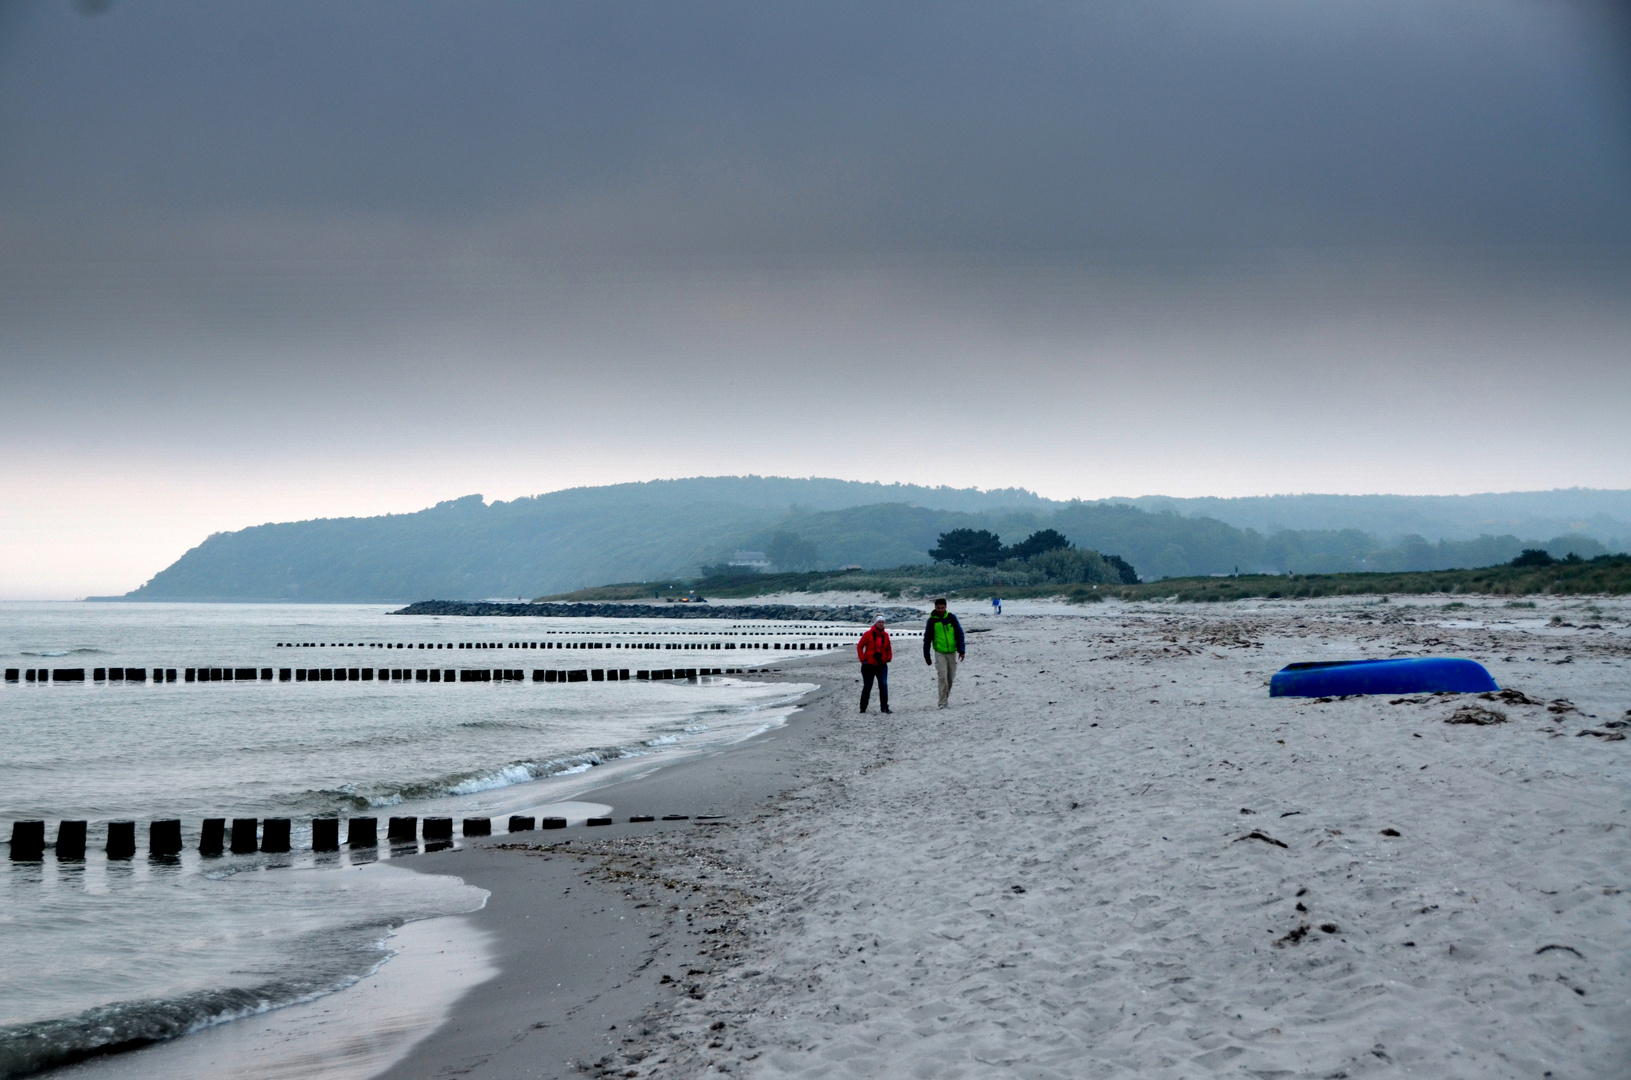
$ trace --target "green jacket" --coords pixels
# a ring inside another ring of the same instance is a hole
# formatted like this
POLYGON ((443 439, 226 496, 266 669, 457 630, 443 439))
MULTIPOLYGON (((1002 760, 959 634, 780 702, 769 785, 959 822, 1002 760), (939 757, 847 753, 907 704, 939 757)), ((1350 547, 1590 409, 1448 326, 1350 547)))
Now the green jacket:
POLYGON ((957 618, 948 611, 944 616, 931 615, 927 621, 923 642, 923 655, 927 662, 931 657, 931 650, 942 653, 966 653, 964 632, 957 618))

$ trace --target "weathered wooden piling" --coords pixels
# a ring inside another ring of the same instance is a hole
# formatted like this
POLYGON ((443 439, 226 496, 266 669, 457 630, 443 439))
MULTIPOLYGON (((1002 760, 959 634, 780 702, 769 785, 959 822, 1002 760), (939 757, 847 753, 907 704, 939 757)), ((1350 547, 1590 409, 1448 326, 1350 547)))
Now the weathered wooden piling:
POLYGON ((149 855, 154 856, 178 856, 182 850, 182 833, 180 819, 166 819, 151 822, 149 828, 149 855))
POLYGON ((59 861, 67 860, 72 861, 83 860, 86 853, 87 831, 87 822, 83 820, 64 820, 59 823, 55 852, 59 861))
POLYGON ((388 822, 387 841, 414 841, 418 839, 418 818, 411 816, 404 817, 390 817, 388 822))
POLYGON ((314 851, 330 852, 339 850, 339 818, 317 818, 312 821, 312 847, 314 851))
POLYGON ((371 817, 354 817, 349 819, 348 826, 347 844, 351 847, 376 846, 378 842, 377 835, 377 818, 371 817))
POLYGON ((484 817, 468 817, 463 819, 462 826, 462 832, 465 837, 491 835, 491 819, 484 817))
POLYGON ((564 829, 567 825, 567 820, 563 817, 542 817, 539 823, 540 829, 564 829))
POLYGON ((426 841, 443 840, 451 840, 453 836, 453 820, 449 817, 426 817, 423 824, 423 836, 426 841))
POLYGON ((224 818, 205 818, 202 823, 199 849, 201 854, 207 856, 219 856, 225 851, 225 832, 226 822, 224 818))
POLYGON ((291 821, 286 818, 270 818, 263 821, 260 851, 270 853, 285 853, 291 851, 291 821))
POLYGON ((123 860, 133 858, 136 852, 135 833, 135 823, 131 821, 109 821, 105 851, 108 860, 123 860))
POLYGON ((230 848, 233 854, 245 854, 254 853, 258 848, 258 819, 232 819, 230 848))
POLYGON ((531 816, 517 815, 512 815, 509 820, 509 826, 508 831, 512 833, 535 830, 536 825, 535 818, 531 816))
POLYGON ((41 821, 14 821, 12 829, 10 848, 10 858, 14 861, 39 861, 43 859, 45 832, 45 823, 41 821))

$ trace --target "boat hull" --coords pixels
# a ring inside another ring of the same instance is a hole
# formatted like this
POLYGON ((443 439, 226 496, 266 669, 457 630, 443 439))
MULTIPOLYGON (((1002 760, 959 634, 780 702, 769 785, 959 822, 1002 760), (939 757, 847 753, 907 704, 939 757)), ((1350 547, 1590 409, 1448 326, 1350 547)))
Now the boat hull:
POLYGON ((1428 657, 1404 659, 1303 663, 1288 665, 1271 677, 1270 696, 1329 697, 1351 695, 1430 693, 1473 693, 1494 691, 1499 688, 1484 666, 1468 659, 1428 657))

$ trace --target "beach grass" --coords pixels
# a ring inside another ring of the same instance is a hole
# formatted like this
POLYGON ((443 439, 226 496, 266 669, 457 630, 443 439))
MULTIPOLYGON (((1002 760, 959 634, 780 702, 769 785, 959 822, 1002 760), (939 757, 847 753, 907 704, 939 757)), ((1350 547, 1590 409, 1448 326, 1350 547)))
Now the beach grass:
POLYGON ((997 594, 1006 599, 1059 598, 1078 603, 1098 602, 1108 598, 1192 602, 1341 596, 1455 594, 1502 596, 1559 595, 1624 595, 1631 592, 1631 555, 1611 555, 1589 560, 1555 562, 1547 566, 1503 566, 1460 570, 1169 578, 1135 585, 1082 583, 1025 585, 1002 583, 1000 574, 981 568, 932 564, 881 569, 714 575, 688 580, 610 584, 537 598, 541 601, 604 602, 685 596, 693 588, 704 597, 730 599, 792 593, 869 592, 888 598, 923 598, 932 594, 964 599, 997 594))
POLYGON ((1614 555, 1576 562, 1559 562, 1543 567, 1500 566, 1476 569, 1389 573, 1359 573, 1175 578, 1110 589, 1109 595, 1129 600, 1176 599, 1181 602, 1213 602, 1257 598, 1266 599, 1372 595, 1422 595, 1429 594, 1503 596, 1560 595, 1624 595, 1631 592, 1631 555, 1614 555))

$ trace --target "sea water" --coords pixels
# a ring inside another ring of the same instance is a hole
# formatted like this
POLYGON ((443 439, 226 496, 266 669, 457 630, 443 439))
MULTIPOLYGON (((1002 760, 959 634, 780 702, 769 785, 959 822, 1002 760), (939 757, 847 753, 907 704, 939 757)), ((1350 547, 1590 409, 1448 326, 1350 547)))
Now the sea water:
POLYGON ((0 864, 0 1076, 17 1075, 90 1053, 147 1042, 340 989, 380 963, 386 933, 404 921, 476 909, 486 894, 454 878, 414 873, 397 861, 420 844, 316 855, 308 850, 311 816, 485 815, 543 803, 588 785, 596 767, 664 759, 746 737, 782 720, 805 687, 741 679, 534 683, 532 668, 639 668, 724 666, 733 653, 633 650, 639 640, 789 636, 757 628, 692 621, 418 618, 392 616, 379 605, 0 604, 0 666, 23 668, 84 667, 85 683, 0 684, 0 830, 17 820, 44 819, 49 843, 60 819, 90 820, 87 859, 0 864), (187 667, 522 669, 523 682, 94 682, 94 667, 187 667), (203 817, 294 818, 294 853, 202 858, 195 849, 203 817), (180 817, 188 850, 175 859, 146 857, 146 822, 180 817), (100 851, 107 820, 136 820, 138 857, 109 862, 100 851), (597 651, 502 648, 542 638, 559 645, 601 644, 597 651))

